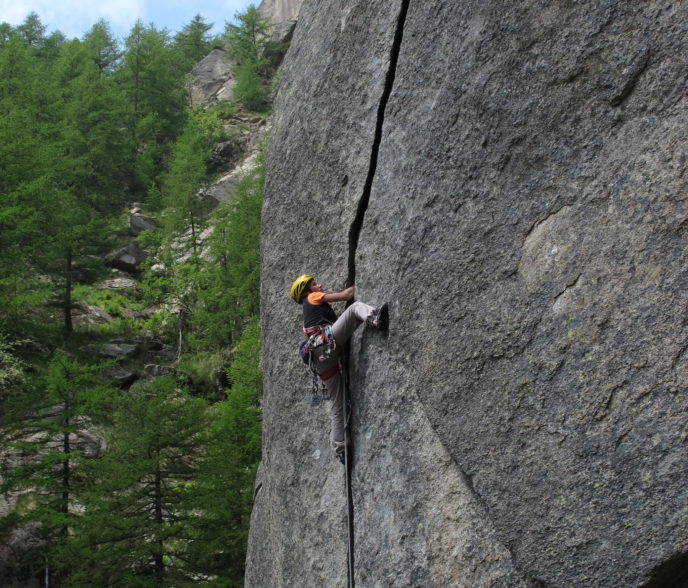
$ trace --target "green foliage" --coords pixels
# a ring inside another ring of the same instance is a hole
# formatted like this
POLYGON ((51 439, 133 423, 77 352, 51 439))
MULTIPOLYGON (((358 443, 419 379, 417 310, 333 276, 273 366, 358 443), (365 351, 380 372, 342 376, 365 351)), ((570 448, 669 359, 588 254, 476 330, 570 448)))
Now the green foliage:
POLYGON ((191 328, 195 330, 194 337, 205 346, 231 345, 241 335, 248 317, 257 316, 259 312, 260 270, 259 240, 260 236, 260 221, 264 184, 262 157, 258 167, 238 183, 232 198, 222 203, 213 214, 212 221, 215 230, 209 239, 209 257, 205 265, 205 270, 199 279, 202 286, 197 291, 198 301, 189 320, 191 328))
POLYGON ((74 287, 73 298, 74 303, 82 302, 102 309, 109 314, 116 317, 120 317, 125 316, 126 309, 136 310, 140 310, 142 305, 136 300, 136 293, 132 292, 125 296, 124 293, 116 292, 104 289, 96 289, 82 285, 74 287))
POLYGON ((127 123, 135 162, 133 173, 137 189, 149 190, 159 184, 159 178, 170 144, 181 130, 184 122, 184 109, 186 92, 184 82, 186 71, 165 30, 159 31, 154 26, 146 27, 138 20, 125 42, 125 51, 121 66, 115 73, 113 77, 125 94, 131 109, 127 123))
MULTIPOLYGON (((97 251, 104 243, 100 236, 103 214, 111 211, 122 180, 118 173, 129 151, 120 128, 125 106, 116 86, 102 77, 85 47, 78 40, 61 44, 50 66, 16 35, 0 51, 0 110, 9 116, 0 118, 0 158, 7 164, 0 185, 0 244, 10 255, 6 255, 8 281, 0 286, 16 284, 38 269, 49 277, 49 283, 61 291, 60 297, 64 300, 65 328, 71 330, 69 314, 72 263, 97 251)), ((22 307, 10 289, 0 288, 0 296, 6 307, 17 309, 22 307)))
POLYGON ((249 5, 244 13, 235 13, 236 24, 227 22, 225 30, 225 39, 227 47, 233 59, 239 63, 251 62, 258 63, 264 60, 264 50, 270 38, 271 28, 269 19, 262 16, 254 5, 249 5))
POLYGON ((195 352, 184 355, 179 365, 180 372, 184 373, 195 394, 199 395, 209 400, 216 401, 224 397, 224 372, 227 365, 231 362, 230 351, 226 348, 195 352))
POLYGON ((169 234, 176 234, 191 226, 195 246, 195 233, 198 218, 208 209, 208 204, 198 197, 198 191, 208 182, 207 163, 212 145, 222 138, 224 134, 218 114, 213 111, 204 112, 200 109, 189 110, 187 122, 183 131, 172 147, 169 168, 163 179, 162 193, 165 210, 164 225, 169 234))
POLYGON ((122 54, 120 50, 119 44, 113 35, 108 23, 101 19, 86 33, 83 40, 84 44, 95 63, 101 75, 109 75, 115 72, 118 65, 122 54))
POLYGON ((232 58, 236 63, 234 74, 236 84, 233 90, 234 96, 247 109, 259 112, 265 110, 268 105, 268 97, 271 90, 269 82, 271 60, 267 57, 268 51, 271 47, 270 42, 271 27, 269 19, 262 16, 254 5, 250 5, 244 13, 235 14, 236 24, 227 23, 225 31, 225 43, 232 58))
POLYGON ((182 28, 182 30, 174 36, 174 46, 185 62, 185 68, 190 70, 193 65, 205 57, 211 50, 213 46, 214 40, 210 37, 209 33, 213 25, 206 23, 201 14, 196 14, 192 20, 182 28))
POLYGON ((4 427, 5 436, 10 448, 22 455, 22 464, 3 474, 2 491, 31 491, 33 498, 30 506, 16 522, 39 522, 47 532, 53 532, 60 536, 67 532, 79 495, 84 488, 83 477, 79 475, 85 458, 85 444, 78 442, 80 432, 104 420, 111 390, 101 382, 97 375, 105 366, 84 364, 70 357, 64 351, 58 351, 53 356, 44 375, 14 394, 10 400, 12 412, 4 427))
POLYGON ((27 16, 23 23, 16 28, 16 32, 23 43, 30 47, 39 48, 43 46, 45 42, 45 37, 46 27, 40 20, 38 14, 32 11, 27 16))
MULTIPOLYGON (((23 458, 3 460, 2 491, 23 493, 14 511, 0 520, 0 532, 36 522, 49 546, 21 560, 20 569, 44 568, 46 555, 53 585, 181 586, 193 583, 241 586, 253 484, 260 453, 259 230, 263 185, 262 164, 238 183, 233 197, 210 216, 196 195, 211 179, 208 170, 210 148, 226 136, 221 122, 233 116, 237 105, 226 103, 205 110, 185 108, 185 77, 193 63, 210 49, 209 26, 198 16, 175 36, 138 22, 121 47, 105 21, 98 21, 81 40, 68 40, 58 32, 48 35, 38 16, 32 13, 20 27, 0 24, 0 247, 0 332, 0 396, 4 447, 23 458), (164 230, 144 233, 139 240, 165 270, 148 272, 140 291, 113 292, 94 288, 93 259, 100 265, 112 233, 122 233, 124 202, 156 201, 164 230), (177 378, 158 378, 115 393, 101 379, 106 366, 89 364, 83 358, 94 353, 94 342, 157 337, 166 347, 177 346, 180 331, 184 336, 177 378), (79 328, 66 340, 57 331, 58 320, 71 332, 71 309, 76 302, 99 306, 117 318, 110 323, 90 330, 79 328), (139 310, 155 302, 169 305, 146 322, 127 319, 126 309, 139 310), (183 262, 171 245, 190 225, 192 255, 183 262), (108 451, 99 459, 89 459, 83 439, 105 437, 108 451), (213 233, 201 251, 197 223, 213 225, 213 233)), ((266 29, 252 37, 258 60, 241 58, 247 74, 243 100, 254 109, 267 107, 266 29)), ((243 20, 238 26, 245 33, 256 34, 266 22, 243 20)))
POLYGON ((221 119, 226 120, 232 118, 236 114, 236 110, 235 106, 232 102, 228 101, 223 101, 214 106, 210 110, 216 113, 221 119))
POLYGON ((21 385, 26 381, 25 364, 16 354, 16 350, 17 344, 8 340, 5 334, 0 333, 0 417, 2 417, 7 406, 6 401, 12 390, 21 385))
POLYGON ((65 582, 67 586, 103 585, 128 586, 182 585, 191 580, 186 563, 190 539, 185 529, 191 524, 201 506, 190 501, 188 486, 198 475, 200 454, 207 436, 208 410, 204 401, 193 398, 170 377, 162 377, 134 387, 120 399, 113 416, 115 425, 108 437, 108 450, 104 457, 90 464, 89 476, 93 483, 84 497, 85 512, 76 523, 74 534, 54 551, 53 560, 69 574, 65 582))
POLYGON ((227 374, 231 384, 226 401, 213 406, 214 419, 210 432, 212 440, 207 449, 194 490, 198 503, 204 505, 202 515, 194 519, 191 529, 198 539, 190 545, 189 557, 199 571, 218 576, 218 586, 242 586, 245 556, 255 474, 260 459, 261 433, 259 404, 262 393, 262 374, 259 366, 260 354, 260 331, 257 318, 253 318, 247 325, 236 347, 234 360, 227 374))
POLYGON ((235 85, 233 89, 234 97, 240 102, 249 110, 257 112, 261 112, 267 109, 268 105, 268 98, 272 88, 264 82, 261 76, 261 65, 253 62, 245 62, 236 66, 234 71, 235 79, 235 85))

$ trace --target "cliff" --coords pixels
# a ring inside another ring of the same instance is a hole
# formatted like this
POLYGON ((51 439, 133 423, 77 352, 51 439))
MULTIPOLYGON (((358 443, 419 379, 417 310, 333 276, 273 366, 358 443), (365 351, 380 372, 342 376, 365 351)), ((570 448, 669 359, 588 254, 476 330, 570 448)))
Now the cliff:
POLYGON ((297 20, 299 11, 304 0, 262 0, 258 9, 263 16, 270 18, 273 23, 278 24, 287 21, 293 21, 297 20))
POLYGON ((508 6, 494 0, 438 0, 431 5, 415 0, 305 0, 282 74, 269 147, 262 238, 262 305, 264 392, 263 460, 257 482, 247 565, 247 586, 347 586, 347 547, 345 473, 328 448, 328 406, 312 408, 304 401, 309 383, 295 351, 300 336, 300 309, 287 295, 292 279, 306 271, 332 291, 355 280, 358 298, 372 304, 390 301, 391 327, 388 336, 360 329, 351 348, 353 545, 354 579, 358 586, 576 586, 621 587, 684 586, 688 580, 688 304, 686 152, 687 139, 688 7, 672 1, 543 3, 527 0, 508 6))

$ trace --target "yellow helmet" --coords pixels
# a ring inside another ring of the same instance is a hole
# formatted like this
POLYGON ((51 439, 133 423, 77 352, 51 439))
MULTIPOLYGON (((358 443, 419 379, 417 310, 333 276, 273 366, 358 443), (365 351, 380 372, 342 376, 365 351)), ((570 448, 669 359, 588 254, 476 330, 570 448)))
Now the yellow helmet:
POLYGON ((314 278, 309 275, 305 274, 298 277, 293 283, 290 291, 290 295, 292 299, 298 303, 301 303, 304 294, 309 284, 314 278))

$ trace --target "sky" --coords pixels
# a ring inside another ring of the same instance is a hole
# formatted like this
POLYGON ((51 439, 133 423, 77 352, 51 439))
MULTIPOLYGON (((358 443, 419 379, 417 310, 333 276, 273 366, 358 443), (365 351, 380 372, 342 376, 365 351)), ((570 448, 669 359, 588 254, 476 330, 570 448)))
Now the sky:
POLYGON ((166 28, 172 33, 178 32, 198 14, 202 15, 206 22, 214 24, 211 34, 222 33, 226 21, 233 21, 235 13, 244 11, 251 3, 258 7, 261 0, 62 0, 0 0, 0 22, 6 22, 14 26, 21 24, 30 12, 37 13, 43 25, 47 26, 47 35, 59 29, 67 38, 82 37, 99 19, 105 19, 109 24, 114 35, 120 39, 126 37, 134 24, 139 18, 147 25, 153 22, 158 29, 166 28))

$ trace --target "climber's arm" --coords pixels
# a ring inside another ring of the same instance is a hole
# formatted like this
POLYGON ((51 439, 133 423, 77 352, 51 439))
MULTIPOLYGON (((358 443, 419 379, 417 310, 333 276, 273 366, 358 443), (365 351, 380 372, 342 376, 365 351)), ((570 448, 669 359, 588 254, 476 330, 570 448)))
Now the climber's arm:
POLYGON ((328 303, 333 302, 346 301, 352 299, 354 296, 355 287, 352 286, 340 292, 334 293, 324 294, 323 301, 328 303))

